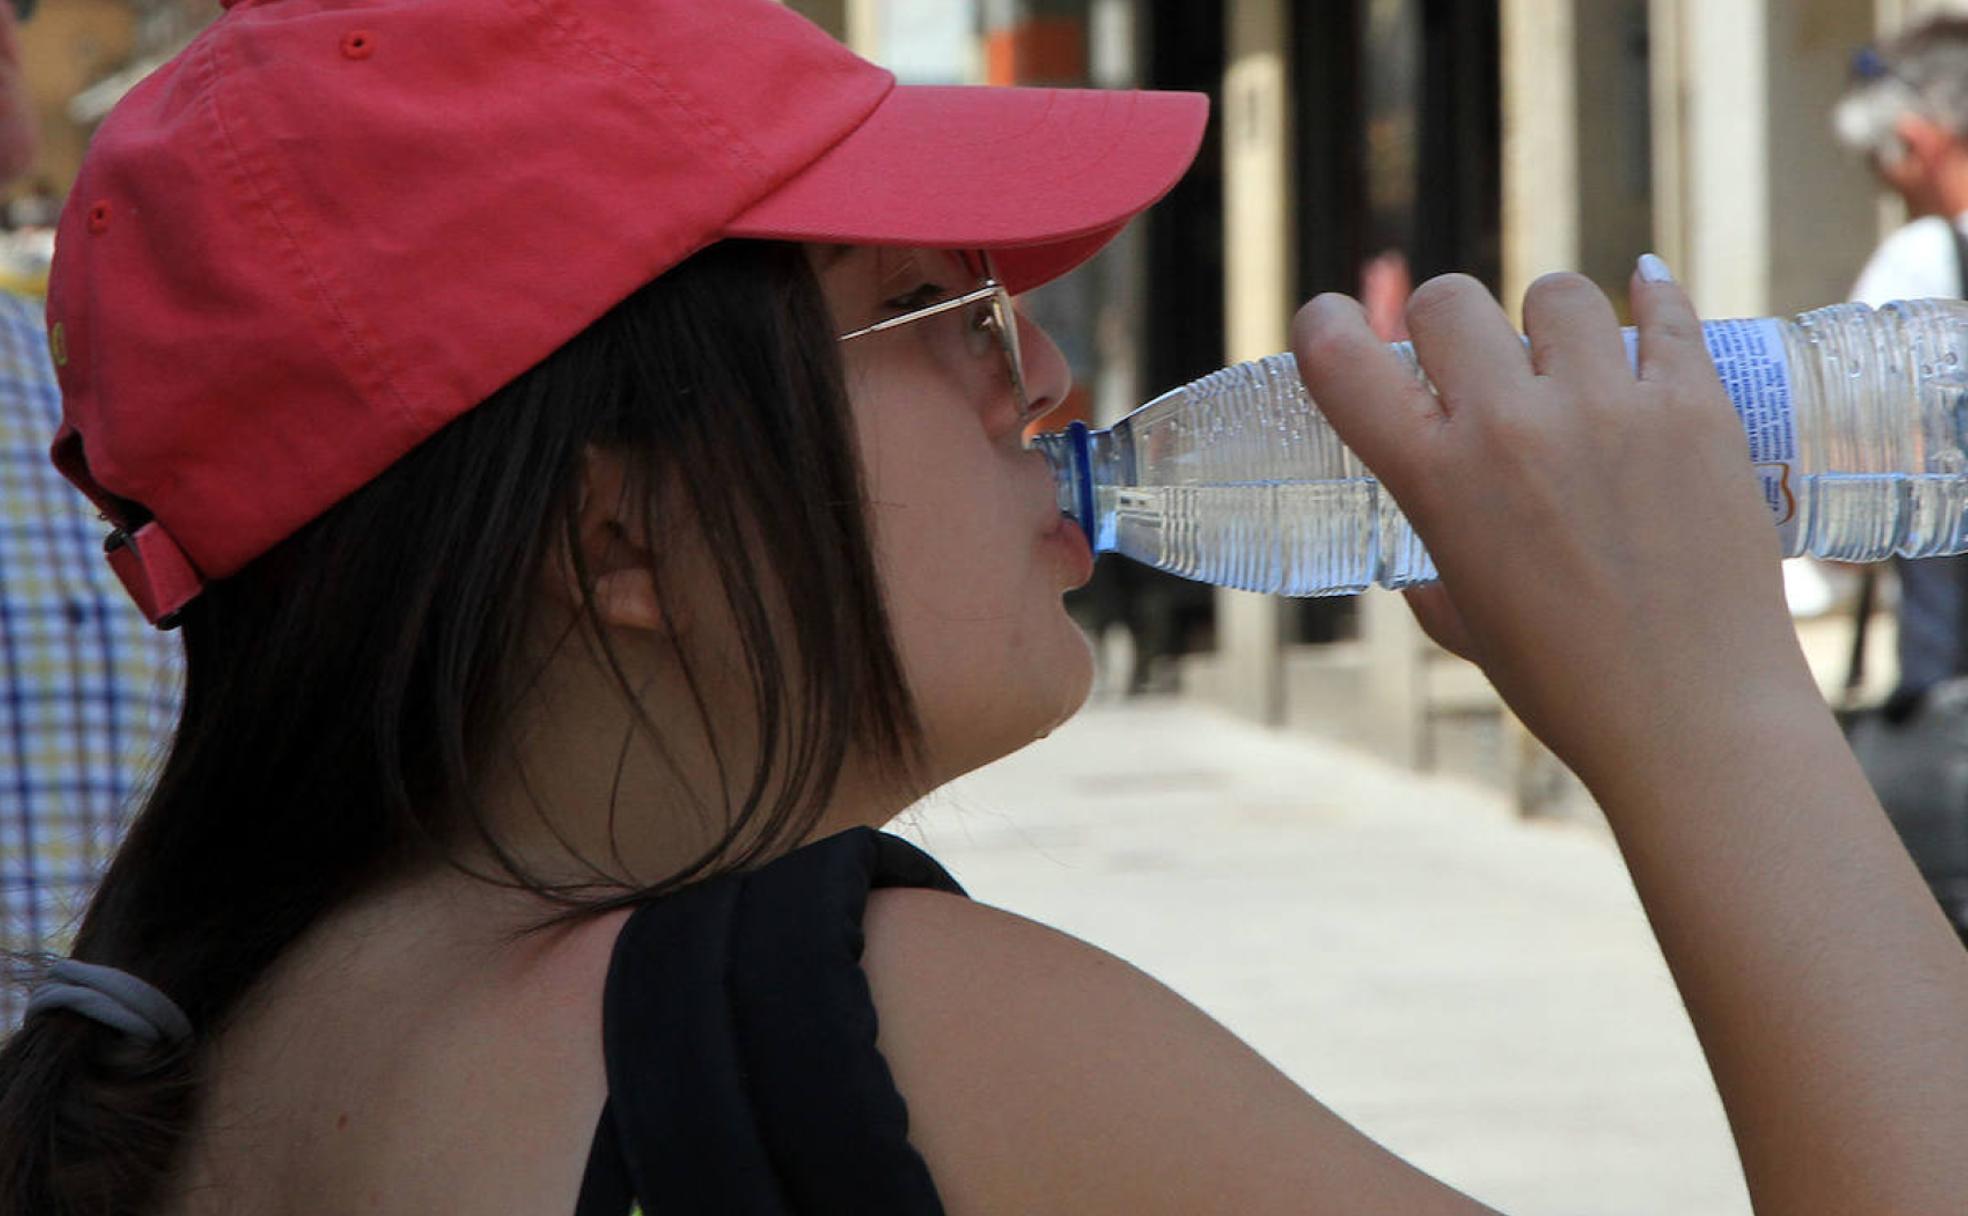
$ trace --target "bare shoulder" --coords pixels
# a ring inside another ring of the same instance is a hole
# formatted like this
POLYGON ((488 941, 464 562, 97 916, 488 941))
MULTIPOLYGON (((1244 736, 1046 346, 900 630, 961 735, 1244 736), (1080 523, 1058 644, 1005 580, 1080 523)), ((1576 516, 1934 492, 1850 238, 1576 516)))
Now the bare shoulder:
POLYGON ((565 1211, 580 1187, 607 1087, 601 1039, 601 992, 625 910, 514 937, 510 926, 526 922, 484 905, 406 896, 337 913, 286 954, 207 1051, 208 1086, 190 1133, 171 1211, 176 1216, 279 1211, 295 1216, 362 1211, 386 1215, 441 1211, 565 1211))
POLYGON ((1205 1212, 1469 1216, 1489 1210, 1413 1169, 1335 1116, 1206 1014, 1131 964, 1071 936, 1002 910, 929 890, 876 891, 868 904, 864 962, 880 1020, 879 1043, 911 1112, 911 1140, 923 1154, 952 1215, 1008 1211, 1136 1214, 1205 1212))

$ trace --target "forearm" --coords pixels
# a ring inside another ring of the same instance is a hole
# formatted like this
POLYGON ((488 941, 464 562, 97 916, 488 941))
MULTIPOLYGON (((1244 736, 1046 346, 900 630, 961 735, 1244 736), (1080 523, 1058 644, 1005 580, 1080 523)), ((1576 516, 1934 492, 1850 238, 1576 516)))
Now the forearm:
POLYGON ((1968 959, 1884 816, 1828 712, 1807 695, 1719 712, 1689 714, 1635 728, 1634 763, 1588 779, 1610 820, 1710 1061, 1740 1149, 1757 1212, 1797 1216, 1821 1213, 1959 1214, 1968 1196, 1968 959))
POLYGON ((1638 346, 1621 343, 1605 297, 1576 275, 1544 279, 1526 295, 1523 313, 1531 353, 1478 283, 1441 278, 1417 290, 1407 313, 1418 357, 1437 391, 1419 389, 1370 332, 1357 308, 1324 296, 1301 312, 1294 346, 1307 387, 1341 436, 1395 496, 1434 556, 1444 587, 1424 608, 1447 619, 1431 630, 1477 660, 1523 721, 1581 774, 1608 814, 1706 1050, 1737 1136, 1757 1210, 1767 1216, 1961 1216, 1968 1192, 1968 962, 1879 809, 1808 674, 1784 600, 1770 515, 1750 476, 1743 426, 1718 380, 1691 303, 1656 259, 1643 259, 1630 285, 1638 346))

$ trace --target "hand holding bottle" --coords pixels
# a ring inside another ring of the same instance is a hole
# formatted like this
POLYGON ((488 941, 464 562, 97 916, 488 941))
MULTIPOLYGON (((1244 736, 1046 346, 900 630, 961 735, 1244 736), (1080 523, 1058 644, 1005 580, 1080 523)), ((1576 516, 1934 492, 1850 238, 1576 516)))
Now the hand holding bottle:
POLYGON ((1437 392, 1421 387, 1368 329, 1357 305, 1339 296, 1307 304, 1295 326, 1295 349, 1306 384, 1342 437, 1394 493, 1436 560, 1444 584, 1417 604, 1425 625, 1480 664, 1527 724, 1591 782, 1602 760, 1631 760, 1633 744, 1649 741, 1673 748, 1696 700, 1722 713, 1781 689, 1794 696, 1813 692, 1782 596, 1777 541, 1748 467, 1747 441, 1703 346, 1694 310, 1678 285, 1635 278, 1631 292, 1639 333, 1639 373, 1630 366, 1613 311, 1596 287, 1573 275, 1538 282, 1524 304, 1529 351, 1485 289, 1466 277, 1439 278, 1416 293, 1408 315, 1417 353, 1437 392))
POLYGON ((1856 1212, 1957 1213, 1968 1186, 1968 1024, 1968 960, 1865 783, 1806 667, 1784 601, 1771 516, 1750 472, 1747 439, 1707 357, 1688 298, 1660 272, 1631 284, 1640 343, 1634 372, 1605 297, 1575 275, 1542 280, 1525 301, 1529 353, 1485 290, 1467 278, 1438 279, 1418 291, 1407 314, 1419 357, 1440 393, 1420 388, 1344 297, 1320 297, 1300 312, 1294 335, 1300 372, 1336 430, 1394 494, 1436 560, 1442 583, 1416 595, 1423 621, 1477 661, 1527 724, 1582 776, 1605 812, 1702 1043, 1731 1122, 1756 1213, 1819 1216, 1856 1212))

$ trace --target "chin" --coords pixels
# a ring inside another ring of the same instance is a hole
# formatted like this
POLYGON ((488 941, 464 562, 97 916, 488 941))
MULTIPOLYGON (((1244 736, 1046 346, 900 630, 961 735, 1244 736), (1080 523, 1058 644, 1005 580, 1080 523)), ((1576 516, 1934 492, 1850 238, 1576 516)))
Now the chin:
POLYGON ((1061 696, 1053 720, 1044 728, 1048 733, 1074 716, 1084 707, 1092 690, 1095 673, 1095 660, 1091 640, 1075 624, 1073 631, 1075 641, 1061 665, 1058 673, 1061 696))
POLYGON ((1069 621, 1070 641, 1062 645, 1051 662, 1034 675, 1041 682, 1035 686, 1029 699, 1033 708, 1016 747, 1045 737, 1076 715, 1085 705, 1091 692, 1095 675, 1095 661, 1091 642, 1080 629, 1069 621))
POLYGON ((986 704, 971 703, 964 711, 944 714, 940 723, 926 723, 931 754, 944 759, 934 766, 941 774, 938 784, 1017 751, 1050 734, 1081 710, 1091 691, 1095 671, 1091 646, 1079 629, 1069 623, 1071 642, 1051 649, 1045 659, 1024 664, 1019 681, 1012 672, 994 685, 998 694, 986 704))

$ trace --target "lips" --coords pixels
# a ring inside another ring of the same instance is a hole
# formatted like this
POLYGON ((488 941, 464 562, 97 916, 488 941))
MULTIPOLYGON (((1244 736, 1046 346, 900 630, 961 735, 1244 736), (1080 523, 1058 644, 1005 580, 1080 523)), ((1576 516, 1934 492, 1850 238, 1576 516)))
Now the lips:
POLYGON ((1091 578, 1094 567, 1094 556, 1083 532, 1075 520, 1061 514, 1041 536, 1040 543, 1059 563, 1068 580, 1065 589, 1070 590, 1084 585, 1091 578))

